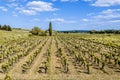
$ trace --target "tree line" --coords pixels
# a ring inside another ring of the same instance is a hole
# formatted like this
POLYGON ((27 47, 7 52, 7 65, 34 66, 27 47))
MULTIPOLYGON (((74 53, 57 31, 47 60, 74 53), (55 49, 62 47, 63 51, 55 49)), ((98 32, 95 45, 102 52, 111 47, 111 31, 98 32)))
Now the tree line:
POLYGON ((12 31, 12 30, 11 26, 7 25, 2 25, 4 26, 0 25, 0 30, 11 31, 12 31))
POLYGON ((120 30, 101 30, 99 31, 95 30, 91 30, 90 33, 93 34, 107 34, 105 33, 110 34, 120 34, 120 30))
POLYGON ((120 30, 98 30, 100 31, 96 30, 69 30, 67 31, 58 31, 56 32, 63 33, 84 33, 97 34, 120 34, 120 30))

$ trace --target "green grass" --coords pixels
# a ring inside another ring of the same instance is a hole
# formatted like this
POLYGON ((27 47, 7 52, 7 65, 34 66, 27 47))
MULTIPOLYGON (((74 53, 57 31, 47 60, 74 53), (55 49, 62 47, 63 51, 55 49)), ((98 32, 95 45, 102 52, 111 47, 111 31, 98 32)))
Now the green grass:
POLYGON ((117 47, 118 45, 120 48, 120 35, 118 34, 86 34, 88 35, 84 34, 86 35, 80 36, 86 39, 89 39, 93 41, 105 44, 117 47))
MULTIPOLYGON (((69 35, 75 37, 81 38, 93 41, 95 42, 104 44, 113 46, 118 47, 120 47, 120 34, 86 34, 82 33, 84 34, 75 33, 71 33, 69 34, 59 34, 62 35, 69 35)), ((27 38, 29 34, 29 31, 21 30, 17 30, 13 29, 13 31, 4 31, 0 30, 0 44, 8 43, 9 42, 13 40, 16 40, 22 38, 27 38)))
POLYGON ((74 37, 81 38, 88 40, 90 40, 94 42, 101 43, 107 45, 116 47, 120 47, 120 34, 93 34, 81 33, 83 34, 77 33, 71 33, 67 34, 59 34, 62 35, 69 35, 74 37))
POLYGON ((22 38, 27 38, 29 34, 29 32, 28 31, 20 30, 6 31, 0 30, 0 44, 8 43, 9 42, 13 40, 16 40, 22 38))

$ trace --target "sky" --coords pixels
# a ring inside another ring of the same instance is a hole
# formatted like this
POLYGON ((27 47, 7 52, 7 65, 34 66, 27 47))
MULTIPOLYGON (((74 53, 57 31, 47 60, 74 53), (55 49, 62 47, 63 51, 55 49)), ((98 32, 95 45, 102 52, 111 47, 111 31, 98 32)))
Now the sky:
POLYGON ((52 23, 54 31, 55 30, 97 30, 116 29, 120 29, 120 0, 0 0, 0 24, 3 25, 9 25, 15 28, 18 28, 31 29, 36 26, 40 27, 40 28, 45 30, 48 29, 50 20, 52 23))

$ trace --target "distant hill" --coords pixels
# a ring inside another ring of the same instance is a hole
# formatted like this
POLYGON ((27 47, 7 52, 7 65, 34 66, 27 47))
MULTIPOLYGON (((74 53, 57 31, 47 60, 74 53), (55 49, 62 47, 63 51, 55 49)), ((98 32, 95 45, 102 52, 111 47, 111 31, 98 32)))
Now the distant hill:
POLYGON ((91 31, 89 30, 66 30, 64 31, 58 31, 56 32, 68 33, 89 33, 91 31))

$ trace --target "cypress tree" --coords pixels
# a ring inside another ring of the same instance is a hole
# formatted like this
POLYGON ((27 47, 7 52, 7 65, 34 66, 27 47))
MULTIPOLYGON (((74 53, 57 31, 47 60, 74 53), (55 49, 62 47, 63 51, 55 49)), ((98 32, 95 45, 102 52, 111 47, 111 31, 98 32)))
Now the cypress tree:
POLYGON ((50 22, 49 25, 49 36, 52 36, 52 22, 50 22))
POLYGON ((0 31, 2 27, 0 24, 0 31))

